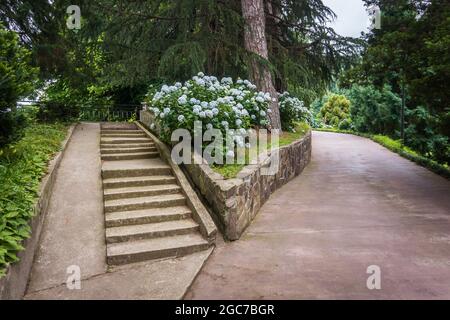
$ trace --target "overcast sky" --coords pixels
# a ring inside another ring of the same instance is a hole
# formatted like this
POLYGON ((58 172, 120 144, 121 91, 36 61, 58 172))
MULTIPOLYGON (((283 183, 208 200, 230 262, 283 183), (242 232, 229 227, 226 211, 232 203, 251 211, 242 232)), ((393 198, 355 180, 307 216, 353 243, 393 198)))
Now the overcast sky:
POLYGON ((367 31, 368 21, 368 15, 362 0, 322 0, 324 4, 331 8, 337 16, 337 18, 335 22, 330 25, 332 26, 337 33, 343 36, 359 37, 362 31, 367 31))

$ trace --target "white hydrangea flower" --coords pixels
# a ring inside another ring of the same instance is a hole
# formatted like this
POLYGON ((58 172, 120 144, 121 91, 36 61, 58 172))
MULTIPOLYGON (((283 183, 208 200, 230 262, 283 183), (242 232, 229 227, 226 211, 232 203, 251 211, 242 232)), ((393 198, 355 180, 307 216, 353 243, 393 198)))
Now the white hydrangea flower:
POLYGON ((210 123, 209 122, 206 126, 207 129, 209 130, 213 129, 213 125, 210 123))
POLYGON ((262 111, 261 109, 260 114, 262 117, 266 116, 266 113, 263 109, 262 111))
POLYGON ((163 109, 164 113, 168 114, 171 110, 171 109, 167 107, 163 109))
POLYGON ((165 93, 169 93, 170 90, 168 86, 164 84, 161 89, 161 91, 165 93))
POLYGON ((206 116, 206 115, 205 111, 201 111, 200 113, 199 111, 199 115, 201 118, 205 118, 206 116))
POLYGON ((223 127, 228 127, 229 125, 227 121, 222 121, 221 123, 223 127))
POLYGON ((216 101, 211 101, 210 103, 209 101, 209 106, 212 108, 216 108, 218 106, 218 102, 216 101))
POLYGON ((197 85, 202 86, 206 85, 205 84, 205 81, 202 79, 198 79, 195 81, 197 85))
POLYGON ((208 108, 209 105, 208 102, 204 101, 202 102, 201 103, 201 107, 204 108, 208 108))
POLYGON ((224 77, 221 79, 221 83, 227 85, 227 84, 230 85, 233 83, 232 78, 230 77, 224 77))
POLYGON ((206 110, 205 113, 207 117, 212 118, 213 118, 214 115, 212 111, 210 110, 206 110))
POLYGON ((179 115, 177 119, 178 119, 179 122, 183 122, 185 119, 184 115, 179 115))
POLYGON ((182 96, 178 98, 178 103, 181 105, 183 105, 187 103, 187 97, 186 95, 182 95, 182 96))
POLYGON ((265 102, 265 99, 263 97, 259 96, 258 95, 255 99, 256 101, 261 103, 265 102))
POLYGON ((200 72, 196 75, 199 77, 204 77, 205 76, 203 72, 200 72))
POLYGON ((236 121, 235 122, 238 127, 242 125, 242 120, 240 119, 236 119, 236 121))

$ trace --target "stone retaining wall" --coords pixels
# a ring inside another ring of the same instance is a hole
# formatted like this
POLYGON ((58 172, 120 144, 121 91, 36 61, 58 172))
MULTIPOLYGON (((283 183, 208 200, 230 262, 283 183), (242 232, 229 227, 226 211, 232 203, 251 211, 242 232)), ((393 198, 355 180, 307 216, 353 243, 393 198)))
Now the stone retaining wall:
POLYGON ((279 149, 279 158, 280 164, 277 172, 273 175, 262 175, 262 169, 270 166, 270 156, 260 160, 258 164, 245 166, 234 179, 227 179, 215 172, 207 164, 192 164, 184 166, 190 177, 211 208, 215 220, 227 240, 237 240, 251 223, 261 207, 274 191, 301 173, 311 159, 311 131, 305 137, 279 149))

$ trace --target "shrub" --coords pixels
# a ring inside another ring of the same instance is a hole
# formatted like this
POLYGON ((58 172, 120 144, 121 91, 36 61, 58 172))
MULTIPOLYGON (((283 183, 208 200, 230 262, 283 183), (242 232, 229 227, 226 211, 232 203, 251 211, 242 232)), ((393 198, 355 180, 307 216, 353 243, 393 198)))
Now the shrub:
POLYGON ((341 123, 345 120, 342 126, 345 126, 351 122, 350 117, 350 101, 343 95, 331 94, 328 99, 325 103, 320 110, 320 114, 322 119, 325 124, 334 127, 339 128, 341 123))
POLYGON ((282 129, 286 131, 293 131, 297 122, 303 121, 304 122, 311 123, 312 115, 308 108, 305 107, 303 102, 298 99, 298 98, 290 96, 289 92, 284 92, 283 94, 279 94, 279 106, 282 129))
MULTIPOLYGON (((238 129, 242 132, 252 127, 265 127, 268 123, 267 113, 272 112, 268 107, 271 100, 270 94, 256 91, 256 86, 246 80, 239 79, 234 83, 231 78, 222 78, 220 82, 215 76, 206 76, 201 72, 183 84, 178 82, 171 86, 163 85, 161 89, 152 96, 148 96, 146 100, 150 111, 154 114, 161 129, 161 139, 169 144, 173 130, 180 128, 188 129, 193 134, 194 121, 201 121, 204 129, 216 128, 222 131, 225 138, 225 129, 238 129)), ((237 133, 235 137, 238 146, 242 147, 244 143, 237 133)))
POLYGON ((23 115, 13 111, 9 110, 1 111, 0 109, 0 147, 19 139, 23 135, 23 130, 26 125, 26 120, 23 115))
POLYGON ((440 125, 439 116, 431 114, 427 108, 420 106, 414 109, 406 111, 406 115, 407 125, 405 129, 405 144, 416 150, 421 154, 425 156, 436 160, 442 163, 450 163, 450 142, 448 137, 438 133, 439 127, 440 125))
POLYGON ((34 214, 33 208, 35 204, 40 181, 47 169, 47 164, 53 154, 59 150, 61 142, 66 134, 67 127, 60 124, 45 125, 41 124, 32 124, 24 130, 24 138, 0 150, 0 266, 0 277, 4 274, 7 265, 17 260, 17 252, 23 249, 21 245, 22 240, 28 237, 30 233, 29 220, 34 214))
POLYGON ((385 86, 381 91, 372 86, 364 86, 355 85, 346 93, 351 102, 351 106, 350 110, 352 122, 355 129, 360 132, 373 133, 378 133, 386 135, 395 135, 396 131, 399 127, 399 112, 401 105, 401 98, 391 91, 390 86, 385 86))

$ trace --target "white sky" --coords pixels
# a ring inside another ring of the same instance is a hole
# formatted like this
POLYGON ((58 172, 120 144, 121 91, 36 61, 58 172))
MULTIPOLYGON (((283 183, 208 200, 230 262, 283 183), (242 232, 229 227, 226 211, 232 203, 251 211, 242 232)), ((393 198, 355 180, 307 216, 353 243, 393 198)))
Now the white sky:
POLYGON ((337 19, 329 26, 333 27, 336 32, 342 36, 359 37, 363 31, 366 32, 368 25, 368 14, 362 0, 322 0, 324 4, 331 8, 337 16, 337 19))

